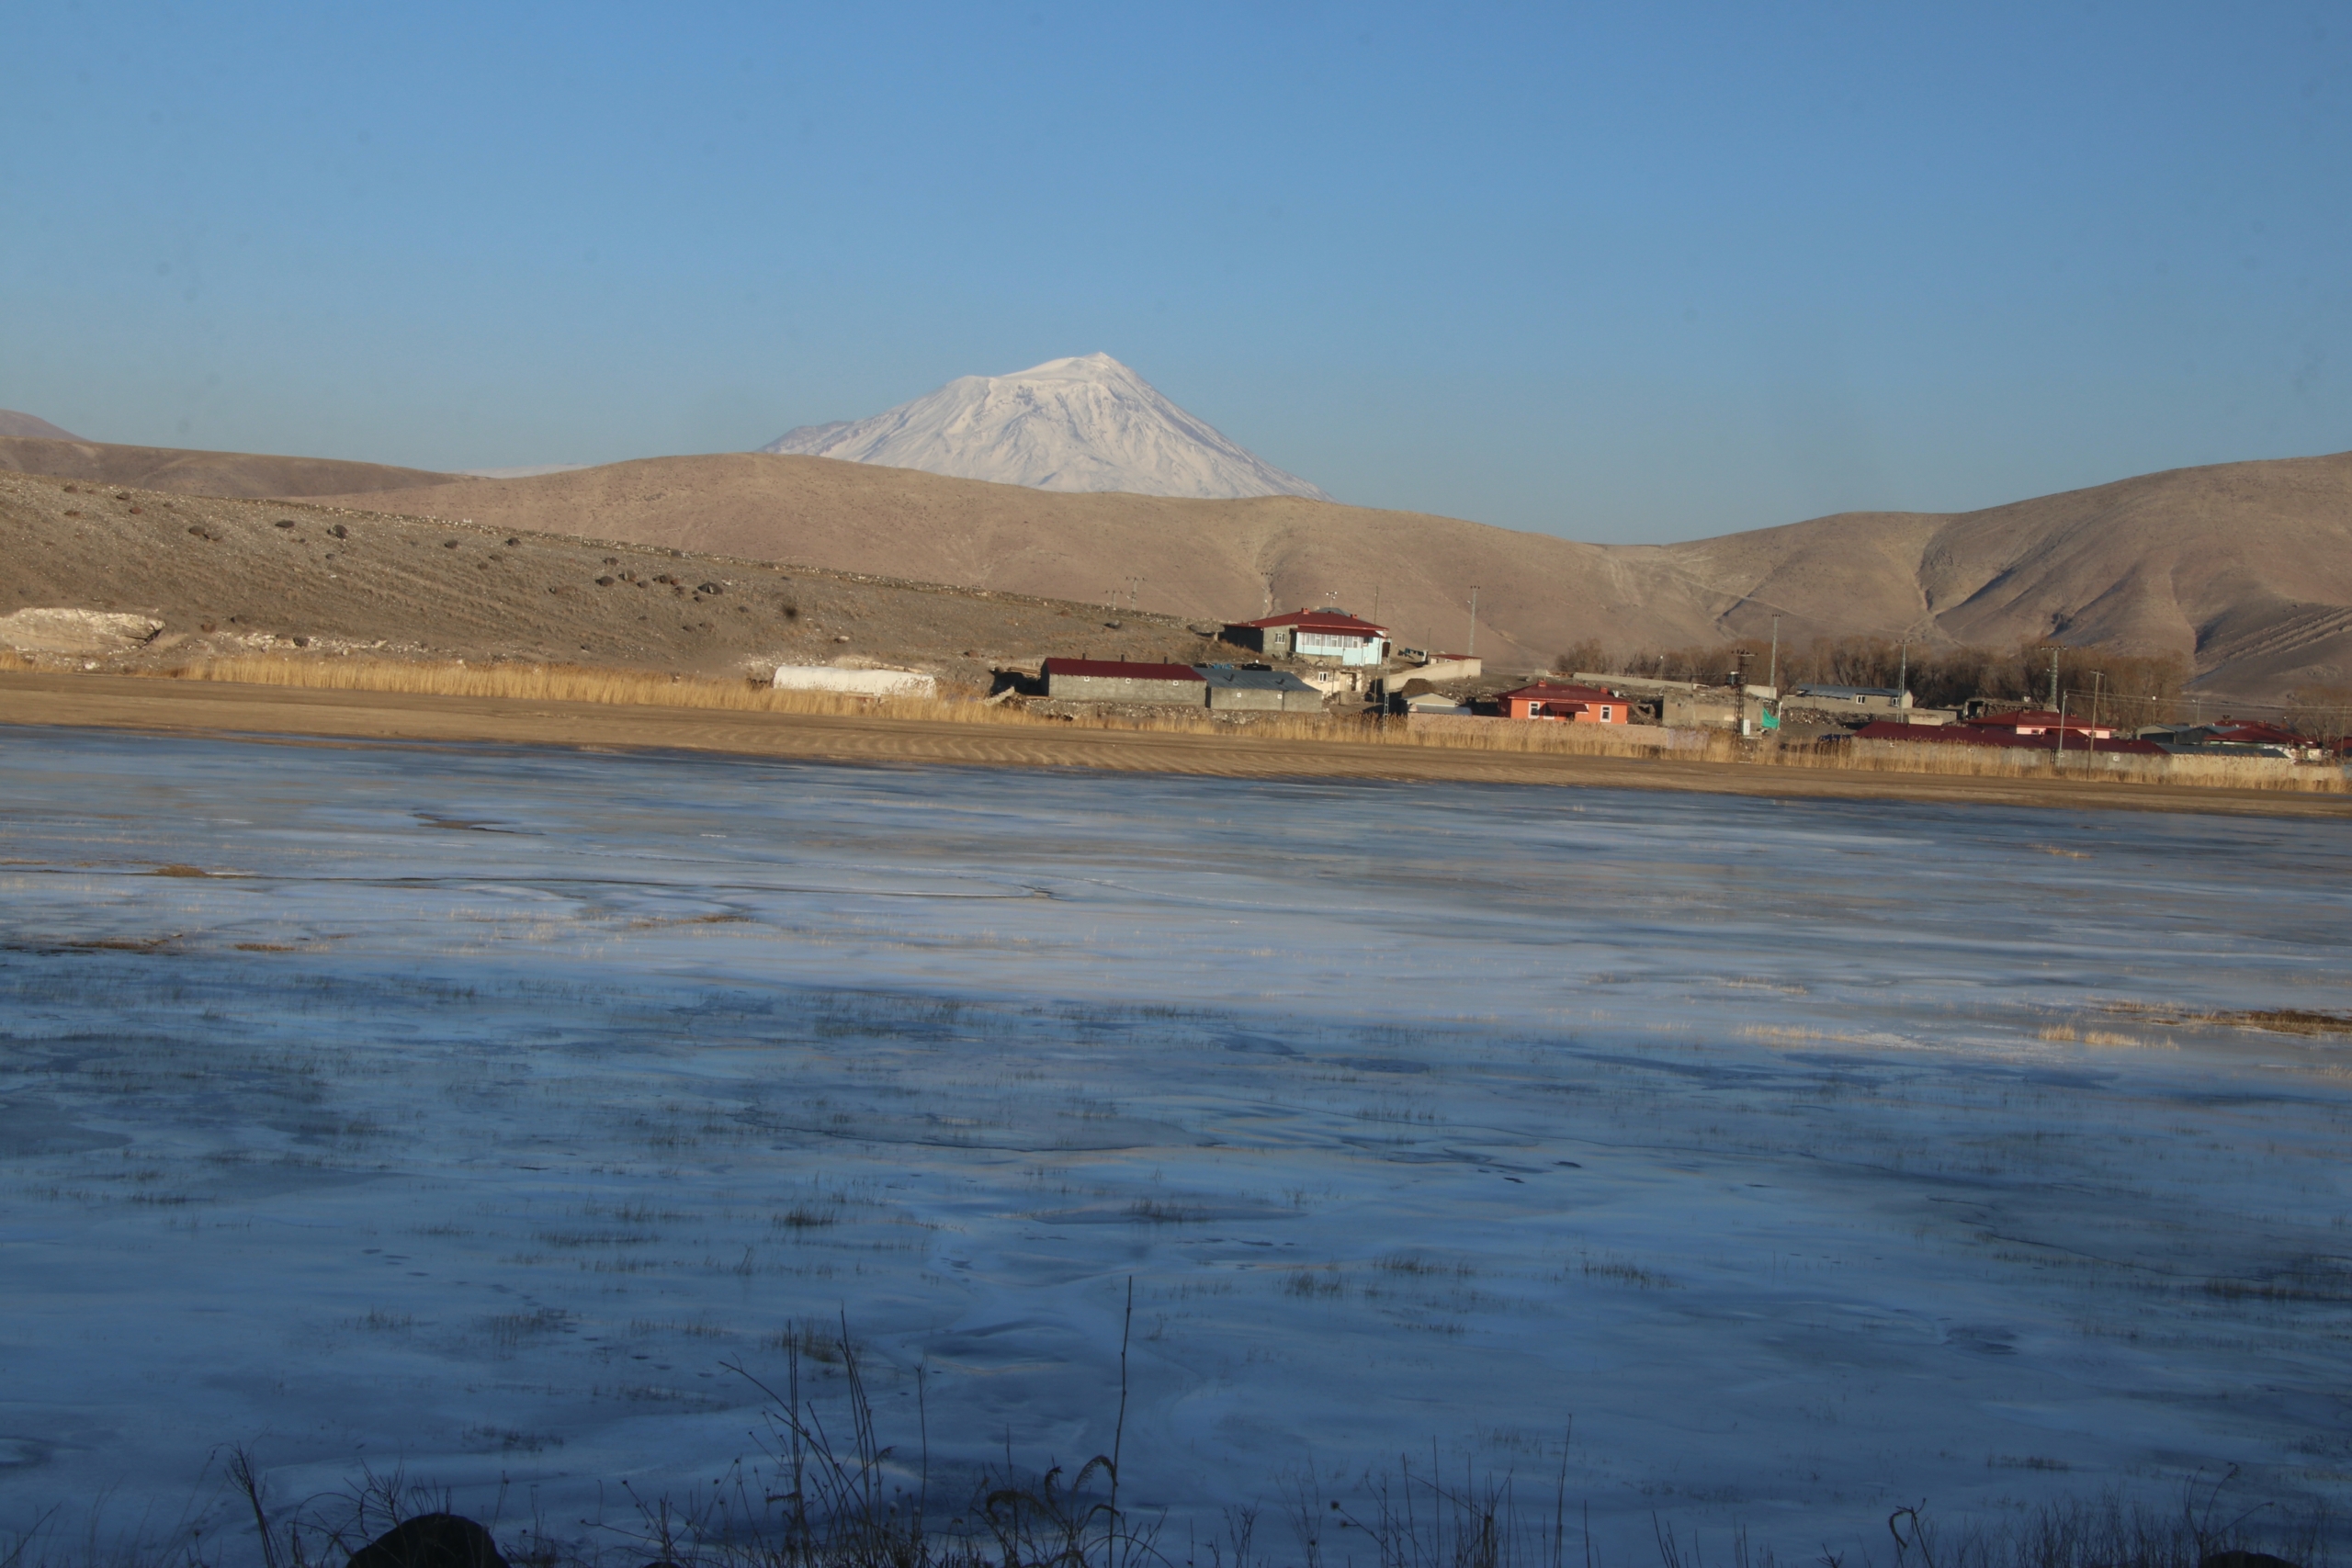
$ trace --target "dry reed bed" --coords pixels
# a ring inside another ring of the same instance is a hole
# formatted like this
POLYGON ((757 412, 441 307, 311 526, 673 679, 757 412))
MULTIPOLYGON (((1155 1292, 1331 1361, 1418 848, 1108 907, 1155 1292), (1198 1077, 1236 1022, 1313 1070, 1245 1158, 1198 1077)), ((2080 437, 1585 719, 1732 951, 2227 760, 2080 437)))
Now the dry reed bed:
POLYGON ((1771 749, 1753 759, 1769 764, 1873 773, 1928 773, 1953 776, 2100 782, 2194 788, 2249 789, 2297 793, 2352 793, 2352 780, 2341 765, 2294 765, 2258 758, 2159 757, 2080 750, 2055 753, 1927 741, 1856 740, 1824 749, 1771 749))
MULTIPOLYGON (((758 713, 881 717, 1026 728, 1202 735, 1245 734, 1256 739, 1308 744, 1343 743, 1510 754, 1657 759, 1878 773, 2051 781, 2083 780, 2157 786, 2352 794, 2345 770, 2229 758, 2155 758, 2114 754, 2029 752, 1928 742, 1851 741, 1830 747, 1763 745, 1712 731, 1697 744, 1670 747, 1638 728, 1512 723, 1440 730, 1340 716, 1256 715, 1244 727, 1184 709, 1151 716, 1108 712, 1072 718, 964 695, 884 698, 779 690, 751 681, 566 665, 248 655, 212 660, 163 672, 168 678, 313 689, 758 713)), ((0 653, 0 668, 33 668, 30 662, 0 653)))

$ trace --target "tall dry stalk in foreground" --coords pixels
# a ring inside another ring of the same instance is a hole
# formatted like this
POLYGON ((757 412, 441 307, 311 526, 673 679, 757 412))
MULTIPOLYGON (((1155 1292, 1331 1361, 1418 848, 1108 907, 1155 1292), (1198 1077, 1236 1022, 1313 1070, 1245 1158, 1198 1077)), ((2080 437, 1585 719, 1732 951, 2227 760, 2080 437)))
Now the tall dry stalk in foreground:
MULTIPOLYGON (((1523 1484, 1512 1471, 1444 1457, 1433 1443, 1426 1463, 1409 1455, 1346 1481, 1305 1465, 1271 1479, 1292 1529, 1289 1547, 1259 1541, 1260 1503, 1225 1508, 1221 1536, 1178 1544, 1119 1504, 1133 1305, 1130 1285, 1112 1452, 1089 1459, 1075 1475, 983 1472, 963 1503, 933 1506, 924 1375, 917 1368, 915 1452, 884 1440, 845 1317, 828 1341, 799 1324, 775 1338, 788 1357, 782 1389, 727 1363, 769 1400, 764 1453, 729 1467, 732 1483, 686 1499, 642 1498, 622 1483, 639 1515, 635 1528, 601 1527, 585 1541, 503 1522, 507 1487, 472 1506, 517 1568, 623 1568, 647 1562, 681 1568, 1150 1568, 1205 1562, 1214 1568, 1600 1568, 1586 1507, 1570 1500, 1572 1425, 1542 1473, 1523 1484), (835 1385, 824 1409, 803 1384, 803 1346, 835 1385)), ((2198 1568, 2219 1553, 2267 1551, 2298 1568, 2327 1568, 2334 1530, 2324 1513, 2293 1517, 2266 1503, 2243 1504, 2232 1472, 2185 1484, 2176 1511, 2118 1495, 2060 1497, 2003 1518, 1943 1525, 1922 1504, 1897 1507, 1852 1542, 1807 1543, 1804 1562, 1827 1568, 2198 1568)), ((0 1568, 204 1568, 260 1559, 261 1568, 328 1568, 410 1517, 458 1512, 452 1491, 367 1469, 343 1494, 276 1507, 251 1450, 235 1448, 226 1467, 231 1506, 252 1518, 260 1551, 242 1551, 242 1531, 214 1529, 209 1509, 192 1509, 161 1543, 139 1539, 101 1547, 95 1519, 88 1541, 58 1556, 36 1551, 40 1529, 0 1545, 0 1568)), ((1700 1530, 1652 1514, 1657 1568, 1707 1568, 1700 1530)), ((1736 1527, 1713 1549, 1720 1568, 1783 1568, 1771 1546, 1755 1547, 1736 1527)))

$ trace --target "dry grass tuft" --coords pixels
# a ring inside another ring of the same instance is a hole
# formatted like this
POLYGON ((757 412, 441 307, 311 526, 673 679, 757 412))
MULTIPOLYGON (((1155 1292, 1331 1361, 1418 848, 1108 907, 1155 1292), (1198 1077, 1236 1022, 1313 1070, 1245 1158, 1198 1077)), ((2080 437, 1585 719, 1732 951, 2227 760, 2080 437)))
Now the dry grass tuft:
POLYGON ((2167 1009, 2143 1003, 2120 1002, 2109 1005, 2108 1012, 2158 1025, 2198 1025, 2250 1030, 2307 1036, 2352 1035, 2352 1013, 2288 1009, 2206 1010, 2167 1009))
MULTIPOLYGON (((775 1385, 738 1360, 721 1361, 768 1400, 762 1456, 686 1498, 637 1499, 640 1519, 595 1542, 549 1538, 542 1526, 503 1529, 505 1557, 531 1568, 615 1568, 645 1562, 704 1568, 1144 1568, 1180 1561, 1159 1540, 1160 1520, 1120 1502, 1128 1387, 1123 1335, 1116 1419, 1108 1447, 1075 1470, 983 1469, 964 1498, 932 1495, 929 1430, 917 1382, 913 1450, 886 1443, 865 1381, 865 1359, 845 1326, 798 1319, 767 1340, 786 1360, 775 1385)), ((1569 1427, 1519 1450, 1542 1461, 1525 1476, 1431 1448, 1426 1465, 1411 1452, 1353 1477, 1297 1468, 1263 1477, 1278 1496, 1225 1509, 1224 1539, 1203 1541, 1210 1563, 1255 1568, 1286 1562, 1306 1568, 1560 1568, 1594 1561, 1588 1512, 1571 1498, 1569 1427), (1265 1513, 1289 1527, 1287 1546, 1255 1539, 1265 1513)), ((2326 1568, 2335 1532, 2324 1512, 2301 1516, 2231 1492, 2237 1470, 2188 1482, 2173 1509, 2112 1493, 2094 1500, 2064 1496, 1947 1524, 1920 1505, 1900 1506, 1854 1540, 1804 1547, 1802 1558, 1834 1568, 1851 1560, 1893 1568, 2199 1568, 2212 1562, 2256 1568, 2245 1553, 2275 1552, 2287 1568, 2326 1568)), ((226 1479, 254 1522, 264 1568, 302 1568, 341 1561, 408 1518, 458 1511, 451 1490, 368 1469, 344 1495, 318 1494, 290 1508, 276 1506, 252 1450, 232 1449, 226 1479)), ((44 1519, 0 1548, 0 1568, 99 1568, 95 1520, 88 1547, 50 1551, 44 1519)), ((105 1568, 170 1568, 224 1560, 198 1554, 185 1519, 167 1540, 104 1554, 105 1568)), ((1681 1520, 1651 1515, 1658 1568, 1704 1568, 1697 1535, 1683 1539, 1681 1520)), ((560 1447, 563 1438, 485 1426, 468 1431, 479 1452, 560 1447)), ((2301 1279, 2208 1282, 2212 1294, 2278 1296, 2341 1284, 2301 1279)), ((1736 1568, 1794 1567, 1735 1525, 1728 1560, 1736 1568)), ((2063 1458, 1987 1454, 1987 1468, 2065 1472, 2063 1458)), ((681 1326, 639 1322, 632 1332, 680 1331, 681 1326)))
POLYGON ((211 660, 166 671, 166 678, 322 690, 380 692, 441 696, 771 713, 855 716, 883 713, 894 717, 927 719, 1027 719, 950 698, 869 699, 834 694, 781 691, 748 679, 732 680, 577 665, 504 662, 476 664, 457 661, 243 655, 211 660))

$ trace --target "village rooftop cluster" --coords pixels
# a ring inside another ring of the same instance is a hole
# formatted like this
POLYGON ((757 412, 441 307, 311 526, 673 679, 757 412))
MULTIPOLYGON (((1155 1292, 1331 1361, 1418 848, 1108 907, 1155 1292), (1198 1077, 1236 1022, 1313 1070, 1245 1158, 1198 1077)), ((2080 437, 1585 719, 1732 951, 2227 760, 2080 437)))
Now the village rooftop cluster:
POLYGON ((1038 694, 1052 703, 1204 707, 1219 713, 1321 712, 1341 703, 1418 726, 1554 723, 1658 727, 1673 731, 1730 731, 1753 739, 1778 735, 1821 743, 1883 740, 2152 756, 2202 755, 2318 763, 2347 755, 2345 740, 2321 741, 2273 722, 2238 719, 2124 726, 2097 711, 2070 711, 2065 694, 2051 707, 2021 705, 2015 698, 1978 697, 1956 711, 1918 707, 1908 690, 1804 683, 1781 691, 1731 671, 1721 685, 1582 671, 1510 685, 1489 678, 1476 657, 1395 647, 1386 627, 1338 608, 1325 606, 1227 624, 1216 634, 1221 643, 1259 656, 1249 662, 1155 663, 1059 658, 1046 660, 1034 681, 1038 694))

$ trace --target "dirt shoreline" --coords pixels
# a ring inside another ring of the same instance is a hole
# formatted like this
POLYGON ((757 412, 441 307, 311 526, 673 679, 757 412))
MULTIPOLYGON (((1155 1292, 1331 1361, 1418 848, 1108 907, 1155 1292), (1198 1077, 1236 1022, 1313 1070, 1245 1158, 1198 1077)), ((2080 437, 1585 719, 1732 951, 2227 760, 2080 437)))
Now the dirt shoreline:
POLYGON ((1924 803, 2099 810, 2110 809, 2352 820, 2352 796, 2109 783, 1864 773, 1681 761, 1521 754, 1184 734, 1046 728, 882 717, 785 714, 318 690, 119 676, 0 671, 0 726, 98 728, 163 734, 331 741, 479 742, 612 750, 667 750, 831 762, 1078 769, 1247 778, 1351 778, 1664 790, 1794 799, 1905 800, 1924 803))

